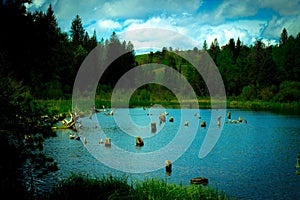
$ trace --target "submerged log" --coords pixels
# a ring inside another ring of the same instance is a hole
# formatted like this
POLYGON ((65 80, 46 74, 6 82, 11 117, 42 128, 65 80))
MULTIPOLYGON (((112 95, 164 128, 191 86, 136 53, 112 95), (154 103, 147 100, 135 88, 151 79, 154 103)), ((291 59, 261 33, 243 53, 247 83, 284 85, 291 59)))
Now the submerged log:
POLYGON ((204 185, 208 184, 208 179, 203 177, 195 177, 197 178, 192 178, 190 181, 191 184, 204 184, 204 185))

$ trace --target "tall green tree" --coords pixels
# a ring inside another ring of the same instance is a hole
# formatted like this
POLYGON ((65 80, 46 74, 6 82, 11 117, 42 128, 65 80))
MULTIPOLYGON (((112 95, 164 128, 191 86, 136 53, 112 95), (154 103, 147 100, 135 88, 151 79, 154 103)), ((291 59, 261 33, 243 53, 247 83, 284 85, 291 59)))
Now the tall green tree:
POLYGON ((287 42, 288 36, 287 30, 284 28, 282 31, 280 39, 280 43, 278 44, 283 45, 287 42))
POLYGON ((83 27, 82 21, 79 15, 76 15, 72 22, 71 29, 70 31, 71 35, 72 42, 74 46, 83 45, 83 43, 85 31, 83 27))
POLYGON ((207 51, 208 47, 206 40, 205 39, 203 43, 202 50, 203 50, 207 51))
POLYGON ((209 53, 215 63, 217 60, 217 58, 221 50, 220 51, 220 47, 217 39, 216 37, 213 42, 211 44, 209 49, 209 53))

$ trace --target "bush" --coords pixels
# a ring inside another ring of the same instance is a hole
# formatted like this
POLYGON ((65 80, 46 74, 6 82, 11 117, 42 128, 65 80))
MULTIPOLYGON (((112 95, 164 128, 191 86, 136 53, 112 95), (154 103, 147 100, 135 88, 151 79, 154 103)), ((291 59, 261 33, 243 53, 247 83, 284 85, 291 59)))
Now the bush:
POLYGON ((252 100, 256 99, 257 95, 257 93, 256 89, 254 85, 247 85, 249 86, 245 86, 242 90, 242 92, 240 96, 241 96, 242 100, 252 100))
POLYGON ((276 101, 283 102, 296 102, 300 101, 300 82, 296 81, 286 81, 282 83, 281 82, 279 89, 279 91, 275 98, 276 101))
POLYGON ((35 197, 35 183, 36 177, 44 175, 48 172, 57 169, 57 166, 53 159, 49 158, 42 153, 44 138, 56 135, 51 128, 56 122, 47 108, 40 105, 33 101, 33 99, 27 90, 19 83, 9 77, 5 77, 0 73, 0 100, 1 105, 0 110, 0 149, 2 153, 0 159, 0 192, 3 198, 9 195, 9 199, 29 199, 35 197))

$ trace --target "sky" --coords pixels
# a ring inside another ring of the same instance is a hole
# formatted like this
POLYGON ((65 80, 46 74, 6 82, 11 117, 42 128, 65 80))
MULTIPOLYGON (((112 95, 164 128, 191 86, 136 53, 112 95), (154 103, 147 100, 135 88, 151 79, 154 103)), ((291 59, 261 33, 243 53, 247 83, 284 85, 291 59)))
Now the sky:
POLYGON ((254 44, 258 40, 263 41, 266 45, 275 44, 279 41, 280 35, 284 27, 290 35, 296 36, 300 31, 300 0, 189 0, 113 0, 109 1, 101 0, 33 0, 33 3, 27 6, 28 11, 34 12, 36 10, 46 11, 50 3, 55 13, 59 27, 65 32, 69 32, 71 27, 71 23, 77 14, 81 17, 85 29, 91 36, 96 29, 98 40, 109 38, 113 31, 120 35, 120 39, 132 42, 135 48, 145 48, 148 46, 155 48, 167 47, 171 46, 175 49, 193 48, 185 45, 183 40, 190 39, 193 41, 193 45, 201 49, 205 39, 209 47, 213 40, 217 38, 220 46, 226 45, 232 37, 236 42, 239 37, 243 44, 248 45, 254 44))

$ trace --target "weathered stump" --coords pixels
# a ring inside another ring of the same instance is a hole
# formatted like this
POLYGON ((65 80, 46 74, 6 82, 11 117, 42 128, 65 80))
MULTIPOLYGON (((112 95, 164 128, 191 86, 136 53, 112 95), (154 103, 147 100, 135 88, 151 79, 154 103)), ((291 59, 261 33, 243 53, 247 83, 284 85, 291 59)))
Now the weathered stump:
POLYGON ((166 170, 166 174, 169 175, 171 174, 172 170, 172 162, 170 160, 166 160, 165 163, 166 167, 165 165, 166 170))
POLYGON ((238 121, 240 123, 243 121, 241 116, 240 118, 239 116, 238 121))
POLYGON ((111 139, 110 138, 106 138, 105 141, 105 147, 109 147, 107 148, 111 147, 111 139))
POLYGON ((156 126, 156 122, 152 122, 151 125, 151 132, 154 133, 157 131, 156 126))
POLYGON ((144 146, 144 142, 142 138, 140 137, 136 137, 136 145, 137 147, 141 147, 144 146))
POLYGON ((227 114, 228 119, 231 119, 231 112, 228 112, 228 116, 227 114))
POLYGON ((220 128, 221 122, 220 119, 221 121, 221 116, 218 116, 218 125, 220 128))
POLYGON ((164 114, 160 114, 159 117, 160 124, 162 124, 162 123, 166 122, 166 115, 164 114))

